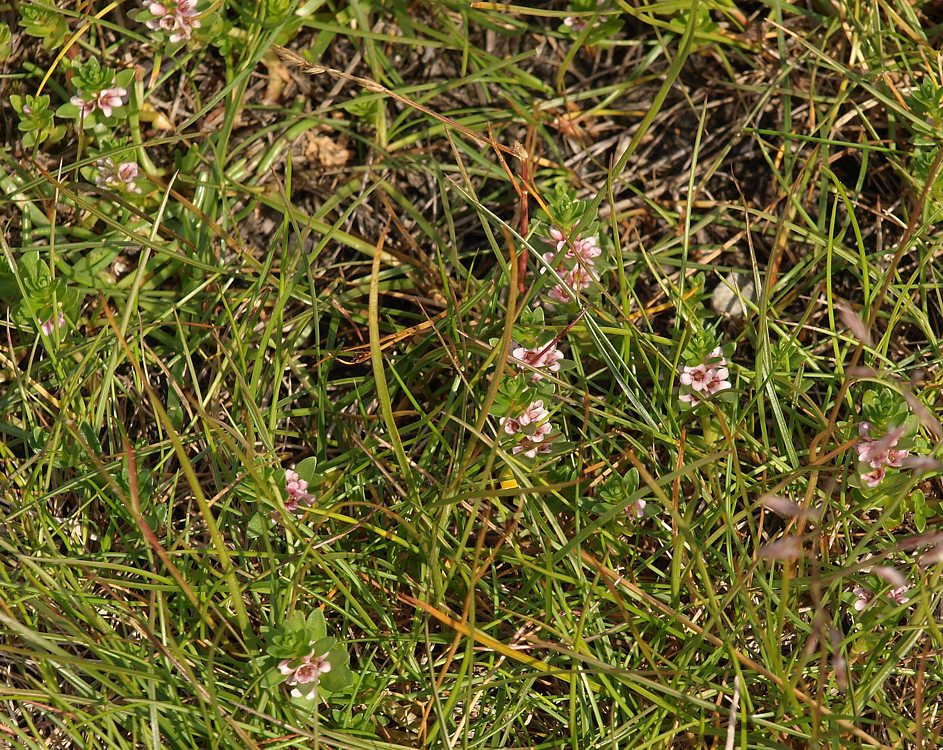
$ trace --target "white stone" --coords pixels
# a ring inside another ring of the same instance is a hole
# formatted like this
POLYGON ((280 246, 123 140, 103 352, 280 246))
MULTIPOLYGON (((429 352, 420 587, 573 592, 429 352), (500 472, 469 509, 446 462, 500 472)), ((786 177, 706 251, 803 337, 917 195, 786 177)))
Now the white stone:
POLYGON ((732 272, 715 287, 711 299, 711 307, 716 314, 730 317, 735 319, 744 317, 748 308, 745 308, 744 302, 755 302, 757 295, 757 288, 753 279, 745 274, 737 272, 732 272))

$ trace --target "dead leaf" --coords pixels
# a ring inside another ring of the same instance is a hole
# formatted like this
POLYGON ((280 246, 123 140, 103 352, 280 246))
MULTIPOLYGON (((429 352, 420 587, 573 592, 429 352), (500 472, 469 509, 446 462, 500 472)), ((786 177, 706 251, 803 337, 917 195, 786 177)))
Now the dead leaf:
POLYGON ((139 117, 141 121, 151 123, 152 127, 159 131, 173 131, 176 129, 172 122, 164 113, 156 110, 150 103, 146 102, 140 107, 139 117))
POLYGON ((271 52, 264 57, 263 62, 266 66, 268 70, 266 91, 263 101, 264 104, 272 105, 278 103, 286 84, 291 81, 291 75, 288 68, 276 54, 271 52))
POLYGON ((318 161, 323 167, 340 167, 345 165, 350 158, 350 151, 334 138, 328 136, 308 134, 305 155, 311 161, 318 161))

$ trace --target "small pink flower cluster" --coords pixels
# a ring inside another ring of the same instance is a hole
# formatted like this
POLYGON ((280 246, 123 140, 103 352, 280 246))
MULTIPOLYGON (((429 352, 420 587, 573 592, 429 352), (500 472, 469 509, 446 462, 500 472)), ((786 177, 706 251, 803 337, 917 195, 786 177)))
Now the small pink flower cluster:
POLYGON ((196 0, 173 0, 162 2, 157 2, 153 0, 145 0, 144 4, 147 10, 154 18, 145 22, 146 26, 153 30, 162 30, 169 33, 168 39, 172 44, 192 37, 193 28, 200 28, 200 23, 196 16, 196 0))
POLYGON ((278 665, 279 672, 289 678, 285 681, 289 686, 307 685, 308 687, 301 689, 293 687, 290 694, 295 697, 303 697, 308 700, 313 699, 316 695, 317 686, 320 676, 331 671, 332 666, 328 660, 328 653, 317 657, 313 653, 300 659, 289 659, 281 661, 278 665))
POLYGON ((900 468, 903 464, 904 459, 908 457, 909 451, 895 448, 902 434, 902 430, 898 429, 889 430, 883 437, 875 439, 869 435, 873 427, 869 422, 861 422, 858 428, 861 439, 857 446, 859 463, 864 464, 865 471, 860 472, 860 479, 869 487, 876 487, 885 478, 887 467, 900 468))
POLYGON ((63 313, 59 310, 58 315, 54 315, 44 322, 40 322, 40 327, 43 333, 50 336, 56 328, 63 328, 67 323, 66 319, 63 313))
POLYGON ((537 382, 543 379, 543 374, 538 370, 545 369, 550 372, 558 372, 561 368, 560 362, 564 357, 553 342, 533 349, 527 349, 521 346, 514 348, 511 353, 514 358, 536 369, 532 376, 532 381, 537 382))
POLYGON ((548 453, 552 447, 545 441, 553 429, 549 421, 549 412, 545 409, 543 400, 533 401, 517 418, 502 417, 499 424, 507 435, 513 435, 522 434, 522 438, 512 449, 513 454, 523 453, 530 458, 536 457, 537 453, 548 453))
POLYGON ((679 380, 681 384, 690 388, 690 392, 682 393, 678 399, 696 406, 704 399, 731 387, 726 359, 722 355, 722 350, 718 347, 709 354, 706 362, 693 366, 683 366, 679 380))
POLYGON ((300 477, 294 470, 288 469, 285 474, 286 488, 288 498, 285 503, 286 510, 300 516, 303 515, 304 509, 299 506, 303 505, 311 505, 315 499, 313 495, 307 491, 308 486, 308 482, 300 477))
MULTIPOLYGON (((594 280, 599 278, 594 262, 602 253, 596 237, 583 238, 577 235, 568 243, 563 233, 555 228, 551 228, 550 232, 556 252, 544 254, 544 258, 550 266, 565 246, 567 249, 562 258, 564 262, 555 267, 556 272, 569 288, 575 291, 581 291, 589 288, 594 280)), ((573 297, 563 284, 556 284, 548 293, 548 297, 556 303, 565 304, 573 297)))
POLYGON ((79 108, 83 117, 87 116, 99 108, 105 117, 110 117, 114 108, 123 107, 124 99, 128 94, 127 89, 120 87, 111 87, 101 91, 90 100, 86 100, 80 96, 76 95, 70 99, 71 103, 79 108))
POLYGON ((96 184, 101 187, 122 187, 133 193, 141 193, 141 188, 135 183, 139 173, 139 168, 136 162, 123 162, 116 167, 111 158, 105 157, 97 161, 98 173, 96 184))
MULTIPOLYGON (((874 596, 873 592, 857 585, 853 590, 853 593, 856 598, 852 605, 856 611, 862 612, 869 607, 873 600, 874 596)), ((900 606, 909 602, 909 597, 907 594, 909 590, 908 586, 902 585, 889 590, 887 593, 888 598, 896 604, 900 606)))

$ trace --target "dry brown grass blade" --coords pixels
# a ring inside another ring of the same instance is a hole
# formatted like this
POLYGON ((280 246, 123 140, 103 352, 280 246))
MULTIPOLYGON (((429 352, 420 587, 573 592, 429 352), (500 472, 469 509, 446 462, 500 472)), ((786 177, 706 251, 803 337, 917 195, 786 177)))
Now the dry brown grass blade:
POLYGON ((514 661, 523 664, 548 677, 554 677, 564 682, 570 683, 572 678, 570 670, 566 669, 558 669, 517 649, 512 648, 462 621, 457 619, 422 600, 407 594, 399 593, 396 597, 401 601, 427 613, 440 623, 456 631, 466 638, 470 638, 481 645, 514 661))
MULTIPOLYGON (((447 315, 448 311, 443 311, 432 318, 383 337, 379 341, 381 350, 386 350, 399 342, 426 331, 430 329, 447 315)), ((353 365, 362 363, 370 359, 370 344, 368 343, 347 348, 342 352, 346 355, 355 354, 353 358, 349 360, 338 359, 342 364, 353 365)))

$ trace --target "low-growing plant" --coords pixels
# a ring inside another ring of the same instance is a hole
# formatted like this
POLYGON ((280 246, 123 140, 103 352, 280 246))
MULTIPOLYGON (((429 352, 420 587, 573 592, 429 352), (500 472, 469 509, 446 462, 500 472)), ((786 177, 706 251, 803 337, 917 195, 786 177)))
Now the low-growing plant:
POLYGON ((273 686, 285 683, 294 698, 310 701, 348 689, 353 682, 353 675, 348 665, 349 657, 346 647, 336 639, 327 635, 327 629, 323 611, 315 609, 306 617, 295 611, 276 626, 262 628, 266 639, 267 667, 264 678, 264 683, 273 686))
POLYGON ((54 113, 49 109, 50 99, 49 95, 31 96, 10 95, 10 101, 19 117, 18 129, 23 133, 23 144, 28 148, 37 147, 45 143, 55 144, 64 137, 66 130, 64 126, 56 125, 54 121, 54 113))

